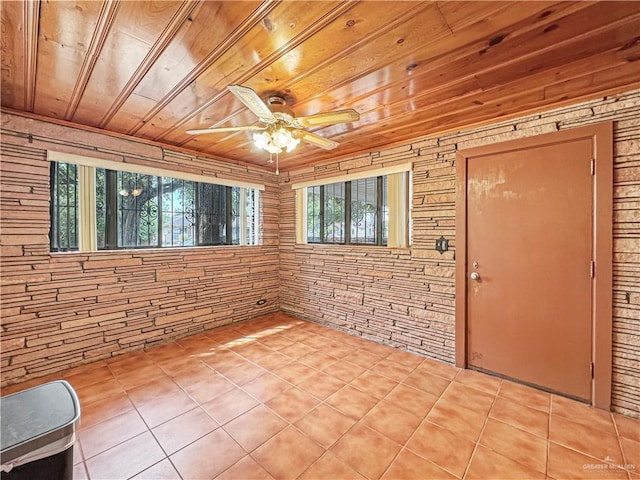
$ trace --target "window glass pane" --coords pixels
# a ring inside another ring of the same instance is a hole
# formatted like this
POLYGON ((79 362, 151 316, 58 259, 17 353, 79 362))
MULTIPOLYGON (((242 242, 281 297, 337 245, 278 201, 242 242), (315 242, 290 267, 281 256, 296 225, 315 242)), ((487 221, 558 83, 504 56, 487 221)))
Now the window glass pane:
POLYGON ((258 212, 257 191, 253 189, 246 189, 245 192, 247 198, 245 207, 246 209, 245 216, 246 214, 246 227, 247 231, 246 236, 247 245, 256 245, 258 242, 258 233, 256 229, 258 224, 258 212))
POLYGON ((78 249, 78 172, 77 165, 59 162, 52 162, 51 167, 52 171, 51 178, 51 218, 50 247, 52 251, 69 251, 78 249))
POLYGON ((257 229, 259 212, 258 211, 259 206, 258 199, 258 191, 254 189, 244 189, 246 200, 245 210, 246 220, 246 245, 256 245, 258 242, 258 234, 257 229))
POLYGON ((376 244, 377 190, 377 186, 378 180, 376 176, 372 178, 360 179, 351 182, 351 243, 372 244, 376 244))
POLYGON ((321 194, 320 196, 321 186, 307 187, 307 241, 310 243, 317 243, 321 242, 320 224, 321 220, 320 214, 321 206, 321 194))
POLYGON ((345 182, 324 185, 324 237, 323 241, 329 243, 344 243, 345 219, 345 182))
POLYGON ((236 245, 240 244, 241 214, 241 189, 238 187, 232 187, 231 190, 231 196, 232 200, 231 204, 232 238, 232 244, 236 245))
MULTIPOLYGON (((172 178, 95 168, 95 226, 98 249, 161 247, 232 244, 241 245, 258 243, 259 221, 259 191, 254 189, 225 186, 172 178)), ((74 164, 51 162, 51 226, 50 235, 52 251, 78 250, 80 217, 79 168, 74 164)), ((91 218, 82 223, 88 228, 92 227, 91 218)))
POLYGON ((106 221, 107 209, 106 186, 106 170, 98 168, 96 170, 96 213, 97 245, 98 249, 103 249, 106 245, 106 221))
POLYGON ((185 180, 162 177, 162 206, 161 210, 162 220, 162 246, 190 246, 195 244, 195 213, 194 182, 185 180))
POLYGON ((152 247, 159 246, 158 228, 159 224, 159 208, 158 201, 159 177, 128 172, 118 172, 117 173, 117 188, 118 196, 117 201, 118 221, 117 225, 118 235, 118 247, 152 247))
POLYGON ((381 217, 382 225, 382 244, 387 246, 388 240, 388 220, 389 216, 388 197, 388 176, 384 175, 382 185, 383 185, 382 200, 382 213, 381 217))
POLYGON ((197 210, 197 219, 198 245, 220 245, 225 243, 226 237, 226 187, 221 185, 197 183, 197 195, 198 199, 197 210))

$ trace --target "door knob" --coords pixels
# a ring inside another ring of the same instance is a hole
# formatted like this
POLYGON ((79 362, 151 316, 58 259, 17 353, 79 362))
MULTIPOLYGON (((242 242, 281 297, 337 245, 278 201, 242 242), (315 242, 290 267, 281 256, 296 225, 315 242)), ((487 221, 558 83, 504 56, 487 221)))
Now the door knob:
POLYGON ((477 272, 473 272, 470 274, 470 278, 473 280, 477 280, 476 281, 480 280, 480 276, 477 272))

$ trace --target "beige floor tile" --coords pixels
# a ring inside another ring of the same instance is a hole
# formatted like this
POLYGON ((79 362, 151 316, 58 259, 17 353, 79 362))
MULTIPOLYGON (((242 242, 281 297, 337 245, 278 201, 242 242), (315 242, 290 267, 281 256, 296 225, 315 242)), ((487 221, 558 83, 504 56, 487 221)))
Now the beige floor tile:
POLYGON ((263 405, 259 405, 226 424, 223 428, 248 452, 250 452, 268 440, 287 426, 287 422, 282 419, 271 410, 263 405))
MULTIPOLYGON (((350 363, 358 365, 366 369, 371 368, 375 364, 379 362, 383 357, 378 354, 368 351, 362 348, 361 348, 344 356, 344 357, 341 359, 350 363)), ((422 357, 415 356, 420 359, 422 357)))
MULTIPOLYGON (((183 480, 168 459, 164 459, 135 476, 131 480, 183 480)), ((73 480, 79 480, 75 476, 73 480)))
POLYGON ((504 380, 501 385, 498 394, 499 396, 510 400, 527 407, 539 410, 545 413, 549 413, 550 409, 551 394, 523 385, 504 380))
POLYGON ((306 379, 318 373, 319 371, 298 361, 294 361, 273 371, 274 373, 289 383, 297 385, 306 379))
POLYGON ((299 358, 298 361, 308 366, 317 370, 321 370, 337 362, 339 360, 336 358, 326 354, 320 351, 315 352, 299 358))
POLYGON ((398 384, 397 387, 388 394, 385 399, 395 404, 404 410, 423 418, 427 415, 433 406, 437 401, 439 397, 422 391, 418 389, 402 384, 398 384))
POLYGON ((495 400, 491 409, 489 416, 503 422, 511 425, 538 436, 546 439, 548 435, 549 415, 539 410, 527 407, 506 398, 498 396, 495 400))
POLYGON ((202 407, 218 424, 223 425, 258 405, 258 401, 239 388, 235 388, 201 405, 202 407))
POLYGON ((402 383, 409 386, 416 388, 433 395, 440 396, 447 388, 451 382, 447 379, 435 375, 424 369, 416 369, 408 375, 402 383))
POLYGON ((248 362, 225 371, 223 375, 231 382, 237 385, 242 385, 268 372, 264 369, 252 363, 248 362))
POLYGON ((285 355, 277 351, 273 351, 275 352, 268 354, 261 357, 255 361, 256 365, 261 367, 272 372, 273 371, 286 365, 294 361, 292 358, 285 355))
POLYGON ((348 384, 326 400, 327 403, 343 413, 356 419, 360 419, 365 415, 378 403, 378 399, 349 385, 348 384))
POLYGON ((175 370, 169 375, 180 387, 184 388, 204 380, 216 375, 215 370, 203 362, 197 361, 195 363, 189 362, 181 370, 175 370))
POLYGON ((401 382, 406 379, 409 374, 414 370, 413 368, 385 358, 379 362, 374 365, 371 370, 378 374, 388 377, 398 382, 401 382))
POLYGON ((147 403, 156 402, 158 399, 182 392, 181 388, 171 379, 168 377, 161 377, 143 385, 132 388, 126 392, 130 399, 137 408, 147 403))
POLYGON ((595 457, 602 461, 610 461, 614 463, 623 463, 623 457, 617 436, 606 433, 600 430, 593 429, 571 421, 556 415, 550 415, 549 440, 585 454, 595 457))
POLYGON ((88 459, 146 431, 147 427, 138 413, 134 410, 130 410, 122 414, 111 418, 103 422, 83 430, 81 434, 82 451, 85 458, 88 459))
POLYGON ((541 473, 546 473, 547 453, 547 440, 491 418, 489 418, 481 436, 479 443, 506 457, 516 461, 541 473))
POLYGON ((498 378, 494 377, 468 369, 462 369, 457 374, 454 381, 485 392, 491 395, 496 395, 501 386, 502 380, 498 378))
POLYGON ((448 430, 432 423, 428 421, 424 421, 418 428, 413 436, 407 444, 407 448, 421 457, 428 460, 433 463, 461 479, 465 471, 470 460, 475 447, 475 443, 448 430))
POLYGON ((125 392, 119 392, 115 394, 87 405, 81 405, 81 422, 79 430, 83 430, 113 417, 134 409, 134 407, 125 392))
POLYGON ((382 434, 402 445, 411 437, 422 420, 421 418, 405 411, 394 404, 383 400, 379 403, 363 418, 362 422, 382 434))
POLYGON ((175 392, 164 395, 161 395, 154 399, 146 402, 144 404, 137 406, 137 410, 150 428, 152 428, 198 406, 182 389, 175 392))
POLYGON ((610 434, 616 435, 616 431, 614 426, 612 414, 603 410, 594 408, 579 402, 552 394, 551 401, 551 414, 563 417, 575 423, 610 434))
POLYGON ((449 384, 449 385, 441 396, 441 400, 453 405, 466 409, 476 411, 486 416, 493 405, 495 395, 454 381, 449 384))
POLYGON ((245 392, 262 402, 266 402, 282 392, 292 387, 290 383, 271 373, 267 373, 243 385, 242 387, 245 392))
POLYGON ((63 372, 64 379, 70 383, 76 391, 83 388, 103 381, 110 380, 114 378, 112 371, 105 362, 97 362, 94 364, 90 364, 63 372))
POLYGON ((441 468, 408 450, 404 449, 396 458, 382 477, 383 480, 422 480, 426 479, 433 480, 453 480, 457 478, 441 468))
POLYGON ((608 464, 599 460, 553 442, 549 442, 549 446, 548 455, 549 455, 547 472, 549 476, 557 480, 583 480, 594 479, 598 480, 607 479, 616 479, 627 480, 628 476, 626 472, 612 467, 608 464))
POLYGON ((312 439, 325 448, 329 448, 345 433, 356 423, 355 419, 344 414, 326 404, 320 404, 301 419, 295 424, 300 430, 312 439))
POLYGON ((481 432, 487 417, 473 410, 462 409, 454 405, 448 404, 440 399, 425 418, 427 420, 448 430, 457 435, 470 441, 476 442, 481 432))
POLYGON ((222 375, 216 373, 212 376, 206 378, 183 389, 196 403, 203 404, 233 389, 234 385, 222 375))
POLYGON ((165 371, 155 364, 148 364, 150 365, 137 366, 128 370, 124 373, 115 375, 115 377, 125 390, 129 390, 135 387, 146 384, 152 381, 152 380, 166 378, 167 376, 165 371))
POLYGON ((365 371, 364 367, 346 361, 343 359, 330 365, 323 369, 324 373, 331 375, 345 382, 350 382, 360 376, 365 371))
POLYGON ((218 476, 217 475, 216 480, 273 480, 273 478, 264 468, 248 455, 235 464, 218 476))
POLYGON ((375 373, 371 371, 366 371, 361 375, 349 383, 354 387, 379 399, 383 398, 399 384, 391 379, 375 373))
POLYGON ((312 376, 297 384, 298 387, 306 391, 321 400, 328 398, 346 385, 344 382, 330 375, 321 372, 312 376))
POLYGON ((389 466, 400 450, 400 445, 365 425, 358 423, 335 443, 330 450, 352 468, 370 480, 378 480, 389 466))
POLYGON ((640 443, 640 419, 635 419, 615 413, 613 415, 616 424, 617 430, 620 436, 633 440, 640 443))
POLYGON ((294 427, 290 426, 272 438, 252 453, 253 458, 276 479, 296 479, 318 459, 322 456, 325 450, 294 427))
POLYGON ((122 443, 94 457, 87 460, 86 464, 89 475, 92 480, 108 480, 129 478, 147 469, 160 461, 166 456, 151 434, 148 431, 122 443))
POLYGON ((640 473, 640 442, 636 442, 625 437, 621 437, 620 440, 624 455, 624 462, 625 468, 631 471, 636 473, 640 473))
POLYGON ((499 478, 504 480, 515 479, 529 480, 540 479, 545 479, 546 475, 501 455, 483 446, 478 446, 473 456, 468 470, 464 479, 479 479, 494 480, 499 478))
POLYGON ((300 480, 367 480, 331 452, 326 452, 300 476, 300 480))
POLYGON ((275 412, 290 423, 293 423, 304 416, 319 403, 318 399, 312 395, 299 389, 294 387, 278 395, 267 402, 266 405, 275 412))
POLYGON ((453 380, 460 370, 459 368, 449 364, 436 360, 428 358, 425 358, 423 362, 417 367, 421 370, 424 370, 433 375, 435 375, 449 380, 453 380))
POLYGON ((202 409, 198 407, 156 427, 152 431, 154 436, 165 452, 170 455, 191 443, 213 431, 220 426, 202 409))
MULTIPOLYGON (((72 476, 73 480, 87 480, 89 479, 85 464, 86 463, 82 462, 75 465, 74 464, 72 476)), ((179 477, 175 480, 182 480, 179 477)))
POLYGON ((422 364, 425 358, 416 354, 401 350, 396 350, 387 356, 387 359, 391 360, 410 367, 416 367, 422 364))
POLYGON ((226 470, 247 454, 223 429, 219 428, 175 453, 169 458, 183 479, 211 479, 226 470))

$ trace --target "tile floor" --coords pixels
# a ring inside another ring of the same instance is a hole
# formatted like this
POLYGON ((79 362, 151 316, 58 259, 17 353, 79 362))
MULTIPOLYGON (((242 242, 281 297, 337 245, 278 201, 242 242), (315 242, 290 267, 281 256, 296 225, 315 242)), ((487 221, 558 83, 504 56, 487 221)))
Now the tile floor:
MULTIPOLYGON (((82 421, 75 449, 75 480, 86 479, 305 479, 565 479, 640 479, 640 422, 629 418, 594 409, 570 400, 374 343, 282 314, 277 314, 70 370, 60 375, 75 387, 82 404, 82 421)), ((55 377, 4 389, 3 395, 55 377)))

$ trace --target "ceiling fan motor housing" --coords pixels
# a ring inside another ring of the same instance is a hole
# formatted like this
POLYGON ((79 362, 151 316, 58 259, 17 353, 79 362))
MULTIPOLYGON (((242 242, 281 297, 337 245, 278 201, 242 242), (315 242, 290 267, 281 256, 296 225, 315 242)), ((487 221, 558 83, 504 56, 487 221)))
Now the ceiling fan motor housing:
POLYGON ((283 97, 274 95, 268 98, 268 104, 269 108, 273 113, 276 118, 285 122, 289 125, 295 117, 293 111, 286 107, 286 101, 283 97))

